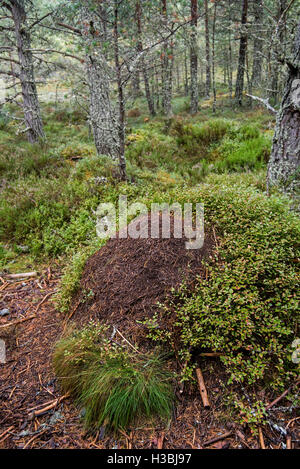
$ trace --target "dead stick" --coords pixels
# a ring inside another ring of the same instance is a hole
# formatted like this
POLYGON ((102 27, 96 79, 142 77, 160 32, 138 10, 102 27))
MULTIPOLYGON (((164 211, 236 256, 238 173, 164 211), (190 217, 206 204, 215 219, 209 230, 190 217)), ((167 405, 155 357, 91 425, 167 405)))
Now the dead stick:
POLYGON ((163 449, 163 445, 165 436, 165 434, 166 433, 162 432, 158 439, 157 444, 157 449, 163 449))
POLYGON ((287 436, 286 445, 286 449, 292 449, 292 439, 290 435, 287 436))
POLYGON ((36 318, 36 315, 32 315, 32 316, 27 317, 19 320, 13 321, 9 323, 2 325, 0 325, 0 329, 8 327, 17 325, 26 321, 36 318))
POLYGON ((209 409, 210 407, 210 403, 208 398, 207 391, 205 385, 204 379, 201 371, 200 368, 196 368, 196 372, 198 383, 199 389, 203 404, 205 409, 209 409))
POLYGON ((223 354, 219 352, 202 352, 204 353, 200 353, 199 355, 205 357, 218 357, 223 356, 223 354))
POLYGON ((37 276, 37 272, 27 272, 25 273, 9 274, 5 275, 5 277, 13 279, 15 278, 19 278, 37 276))
POLYGON ((14 426, 11 426, 5 430, 0 436, 0 442, 2 438, 14 428, 14 426))
POLYGON ((224 439, 227 438, 232 435, 232 432, 230 431, 226 433, 217 437, 210 439, 203 443, 203 446, 208 446, 214 443, 224 439))
POLYGON ((259 441, 261 448, 262 449, 266 449, 264 440, 263 433, 261 427, 258 427, 259 437, 259 441))
POLYGON ((298 385, 300 383, 300 379, 298 379, 295 384, 293 384, 286 390, 277 398, 269 404, 266 408, 267 411, 275 405, 287 395, 290 391, 294 385, 298 385))
POLYGON ((41 431, 43 432, 38 433, 38 434, 33 436, 24 446, 23 449, 26 449, 27 446, 40 436, 46 432, 46 430, 41 431))
POLYGON ((69 396, 69 393, 68 393, 63 396, 54 400, 52 403, 45 407, 39 410, 35 411, 32 412, 28 414, 28 420, 32 420, 36 417, 41 415, 47 412, 55 407, 63 400, 69 396))
POLYGON ((35 312, 37 313, 42 304, 46 301, 48 297, 57 292, 57 290, 53 290, 55 291, 50 292, 46 295, 45 296, 39 304, 37 305, 36 310, 35 312))

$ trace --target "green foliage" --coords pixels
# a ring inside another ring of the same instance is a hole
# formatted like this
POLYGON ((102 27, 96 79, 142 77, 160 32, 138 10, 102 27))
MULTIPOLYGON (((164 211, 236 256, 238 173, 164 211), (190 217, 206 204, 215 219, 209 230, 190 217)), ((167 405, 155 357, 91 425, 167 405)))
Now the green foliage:
POLYGON ((125 429, 133 422, 141 418, 151 418, 156 416, 165 418, 170 416, 174 397, 171 382, 172 375, 167 369, 163 358, 156 353, 146 354, 140 354, 115 343, 108 338, 108 326, 92 323, 82 330, 74 330, 56 344, 53 356, 54 369, 65 392, 69 392, 75 397, 77 404, 84 408, 84 420, 87 427, 94 428, 104 425, 113 430, 125 429))
MULTIPOLYGON (((224 354, 221 358, 229 377, 229 383, 243 383, 252 384, 263 381, 273 387, 282 387, 300 371, 291 360, 291 345, 294 339, 299 319, 299 267, 296 261, 299 255, 300 224, 298 219, 289 209, 287 199, 272 196, 268 198, 252 186, 245 185, 238 180, 234 183, 225 176, 215 176, 208 178, 207 183, 178 195, 177 202, 203 202, 205 209, 206 230, 210 231, 210 226, 214 226, 220 238, 217 255, 208 263, 209 276, 207 280, 200 278, 193 292, 188 292, 183 285, 174 295, 173 302, 166 308, 173 326, 171 338, 168 332, 166 338, 179 346, 179 353, 184 360, 190 360, 193 350, 200 349, 220 352, 224 354)), ((160 340, 164 332, 163 312, 162 316, 150 325, 151 335, 160 340)), ((189 366, 185 371, 189 374, 189 366)))
POLYGON ((76 292, 79 286, 82 273, 87 259, 97 251, 103 245, 105 241, 95 238, 87 247, 83 248, 75 253, 69 261, 67 265, 64 270, 62 280, 60 285, 60 289, 55 298, 57 306, 62 312, 67 313, 70 307, 70 303, 72 298, 76 292))

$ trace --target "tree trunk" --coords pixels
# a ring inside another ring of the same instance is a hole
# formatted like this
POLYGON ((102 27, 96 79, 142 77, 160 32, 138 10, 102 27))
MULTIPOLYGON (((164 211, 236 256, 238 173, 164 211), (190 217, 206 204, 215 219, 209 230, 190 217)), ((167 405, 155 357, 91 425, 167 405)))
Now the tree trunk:
POLYGON ((268 187, 274 185, 278 185, 286 192, 294 192, 299 189, 300 141, 300 22, 298 25, 292 61, 288 62, 289 71, 282 100, 280 109, 277 115, 277 119, 271 154, 268 166, 268 178, 267 176, 268 187))
POLYGON ((31 42, 30 33, 26 23, 26 15, 24 3, 24 0, 13 0, 10 2, 11 10, 15 28, 15 32, 20 68, 19 77, 22 91, 24 116, 27 134, 29 142, 34 143, 39 141, 39 139, 44 138, 43 126, 41 116, 34 74, 33 63, 31 48, 31 42))
MULTIPOLYGON (((142 56, 141 63, 141 67, 144 81, 145 91, 149 111, 150 115, 154 117, 156 114, 154 104, 154 100, 150 89, 148 72, 146 67, 144 58, 142 56)), ((141 0, 136 0, 136 20, 137 24, 138 44, 138 52, 141 52, 143 49, 142 37, 141 14, 142 14, 141 7, 141 0)))
POLYGON ((210 95, 211 83, 211 78, 210 57, 210 48, 209 33, 208 4, 208 0, 205 0, 204 4, 205 10, 205 34, 206 54, 206 81, 205 92, 207 99, 210 95))
POLYGON ((191 105, 190 110, 191 114, 196 114, 198 111, 198 59, 197 36, 197 14, 198 14, 197 10, 198 4, 197 5, 198 0, 191 0, 191 23, 190 46, 190 62, 191 84, 191 105))
POLYGON ((253 57, 252 76, 251 80, 252 86, 256 87, 256 86, 260 85, 261 81, 262 67, 262 52, 263 46, 262 33, 263 17, 264 11, 262 3, 262 0, 254 0, 254 20, 255 28, 254 32, 253 53, 253 57))
POLYGON ((237 76, 236 80, 235 99, 236 103, 241 106, 242 104, 242 99, 244 87, 244 78, 246 57, 247 47, 247 29, 246 31, 248 8, 248 0, 243 0, 242 9, 241 27, 240 38, 240 43, 239 56, 237 76))
POLYGON ((216 21, 217 1, 214 4, 213 27, 212 28, 212 72, 213 92, 213 111, 215 114, 216 110, 216 89, 215 70, 215 41, 216 21))
POLYGON ((119 8, 118 4, 118 0, 114 0, 114 46, 115 64, 117 80, 118 96, 119 113, 118 126, 118 154, 120 177, 123 181, 127 179, 126 169, 125 150, 125 110, 124 93, 122 81, 120 60, 119 51, 118 17, 119 8))
MULTIPOLYGON (((118 144, 117 121, 116 111, 111 103, 110 90, 110 82, 111 78, 106 58, 101 48, 97 46, 97 55, 95 52, 95 43, 96 39, 95 34, 94 17, 87 7, 82 7, 81 14, 82 19, 81 24, 83 24, 82 35, 84 46, 87 51, 85 62, 88 86, 89 88, 89 123, 92 129, 96 149, 98 155, 105 155, 109 156, 115 161, 118 156, 118 144)), ((100 39, 103 39, 103 24, 97 25, 100 29, 100 39)))
POLYGON ((269 98, 274 106, 278 102, 279 88, 279 76, 281 65, 278 60, 277 56, 284 40, 285 22, 286 19, 284 14, 287 4, 287 0, 280 0, 278 10, 276 17, 278 24, 277 33, 273 41, 271 52, 270 61, 270 77, 271 89, 269 89, 269 98))
MULTIPOLYGON (((172 47, 170 41, 166 40, 164 43, 164 49, 162 52, 162 98, 163 114, 167 117, 172 117, 172 105, 171 101, 172 97, 172 84, 173 64, 172 47)), ((167 0, 162 0, 162 16, 165 33, 167 33, 167 23, 168 19, 167 14, 167 0)))

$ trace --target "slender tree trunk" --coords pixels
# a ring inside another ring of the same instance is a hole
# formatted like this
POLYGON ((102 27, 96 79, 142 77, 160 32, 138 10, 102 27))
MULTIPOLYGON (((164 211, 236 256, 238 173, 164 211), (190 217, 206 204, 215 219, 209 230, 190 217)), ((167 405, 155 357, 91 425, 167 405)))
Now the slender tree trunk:
POLYGON ((188 73, 187 57, 186 50, 184 52, 184 72, 185 70, 184 79, 184 90, 185 96, 188 96, 189 92, 189 88, 188 73))
POLYGON ((14 23, 16 40, 20 67, 19 77, 22 91, 24 116, 27 134, 29 142, 33 143, 37 142, 44 137, 43 127, 35 80, 31 47, 31 42, 30 33, 26 23, 26 13, 24 4, 24 0, 11 0, 9 8, 10 8, 14 23))
MULTIPOLYGON (((172 46, 169 40, 164 41, 164 49, 162 53, 162 100, 163 112, 165 116, 170 117, 172 116, 172 105, 171 101, 172 97, 172 83, 173 65, 172 46)), ((167 10, 167 0, 162 0, 162 16, 165 33, 167 32, 167 23, 168 19, 167 10)))
POLYGON ((262 54, 263 46, 262 31, 261 31, 263 23, 263 19, 264 11, 262 3, 262 0, 254 0, 254 23, 255 27, 254 31, 253 54, 253 61, 251 82, 253 87, 259 86, 261 82, 262 68, 262 59, 263 55, 262 54))
POLYGON ((119 112, 118 129, 118 135, 119 139, 118 144, 118 154, 119 164, 120 176, 123 181, 127 179, 126 169, 125 150, 125 110, 124 93, 122 81, 121 71, 121 67, 119 53, 119 45, 118 22, 118 13, 119 11, 118 0, 114 0, 114 47, 115 63, 117 79, 119 112))
POLYGON ((281 65, 278 61, 277 54, 279 49, 280 49, 284 39, 285 21, 285 17, 284 12, 286 8, 287 4, 287 0, 280 0, 277 15, 278 26, 277 33, 273 41, 270 59, 271 89, 269 89, 269 97, 272 103, 275 104, 278 102, 279 88, 279 76, 281 65))
POLYGON ((213 111, 215 114, 216 110, 216 92, 215 73, 215 40, 216 20, 217 2, 215 2, 214 5, 213 25, 212 30, 212 69, 213 89, 213 111))
POLYGON ((243 0, 242 7, 241 29, 240 34, 240 43, 239 56, 237 76, 236 82, 235 95, 235 100, 238 105, 242 106, 242 99, 244 87, 244 78, 246 57, 247 47, 247 38, 248 40, 247 29, 248 0, 243 0))
MULTIPOLYGON (((154 117, 156 114, 154 104, 154 100, 150 89, 148 71, 147 71, 144 59, 143 57, 141 60, 141 66, 144 80, 145 92, 148 105, 148 110, 149 108, 150 115, 154 117)), ((141 4, 140 0, 136 0, 136 20, 137 24, 138 44, 138 52, 141 52, 143 50, 142 37, 141 14, 142 14, 141 8, 141 4)))
POLYGON ((198 111, 198 98, 199 100, 198 91, 198 58, 197 35, 197 26, 198 4, 198 0, 191 0, 191 23, 190 46, 190 62, 191 84, 191 105, 190 110, 191 114, 196 114, 198 111))
POLYGON ((231 0, 228 0, 229 21, 228 36, 228 82, 229 94, 230 100, 232 100, 233 92, 233 75, 232 58, 232 54, 231 33, 231 0))
POLYGON ((83 6, 81 10, 81 24, 83 25, 82 34, 83 44, 87 52, 85 59, 85 63, 87 79, 89 90, 89 124, 92 130, 96 149, 98 155, 105 155, 109 156, 114 160, 118 160, 118 121, 116 111, 111 101, 110 91, 110 84, 111 78, 105 52, 101 49, 101 45, 98 47, 94 45, 95 41, 103 41, 105 34, 105 30, 103 22, 99 23, 100 35, 97 39, 95 36, 94 23, 95 18, 88 8, 83 6), (95 51, 95 47, 97 47, 97 51, 95 51))
POLYGON ((210 97, 211 83, 211 74, 210 53, 210 48, 209 31, 209 27, 208 6, 208 0, 204 0, 205 14, 205 34, 206 54, 206 82, 205 91, 206 97, 210 97))
POLYGON ((268 176, 267 178, 268 186, 277 185, 281 186, 284 191, 289 192, 299 191, 300 187, 300 104, 300 23, 299 21, 296 37, 293 56, 292 60, 288 63, 289 71, 282 100, 280 109, 277 115, 277 119, 271 154, 268 166, 268 176))

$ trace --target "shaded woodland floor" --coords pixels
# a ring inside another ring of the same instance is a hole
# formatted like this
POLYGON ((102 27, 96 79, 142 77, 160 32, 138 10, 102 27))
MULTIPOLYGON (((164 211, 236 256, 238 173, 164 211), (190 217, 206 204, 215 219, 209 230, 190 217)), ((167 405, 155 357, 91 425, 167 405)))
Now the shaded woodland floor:
MULTIPOLYGON (((10 331, 6 365, 1 365, 0 392, 1 407, 0 416, 0 448, 13 448, 17 449, 34 448, 66 448, 133 449, 178 448, 195 449, 260 448, 261 444, 258 435, 253 435, 247 427, 234 424, 230 421, 230 416, 224 413, 222 385, 227 380, 216 359, 205 359, 203 366, 205 381, 211 403, 211 409, 205 411, 196 387, 185 389, 183 393, 177 392, 177 399, 172 418, 167 427, 158 422, 138 428, 132 428, 126 433, 120 432, 114 435, 105 435, 102 428, 95 434, 87 434, 83 428, 80 415, 80 409, 76 408, 67 397, 61 395, 51 367, 51 359, 53 344, 60 335, 65 324, 65 318, 54 307, 52 298, 58 287, 60 280, 60 271, 57 264, 44 270, 37 278, 19 281, 1 280, 2 299, 11 312, 11 322, 22 319, 14 332, 10 331), (226 438, 213 442, 214 438, 228 434, 226 438)), ((286 446, 287 435, 291 437, 293 446, 298 448, 300 435, 297 431, 297 417, 290 401, 283 399, 269 411, 269 425, 262 427, 264 442, 267 448, 281 448, 286 446)), ((0 318, 0 326, 7 322, 4 318, 0 318)))

